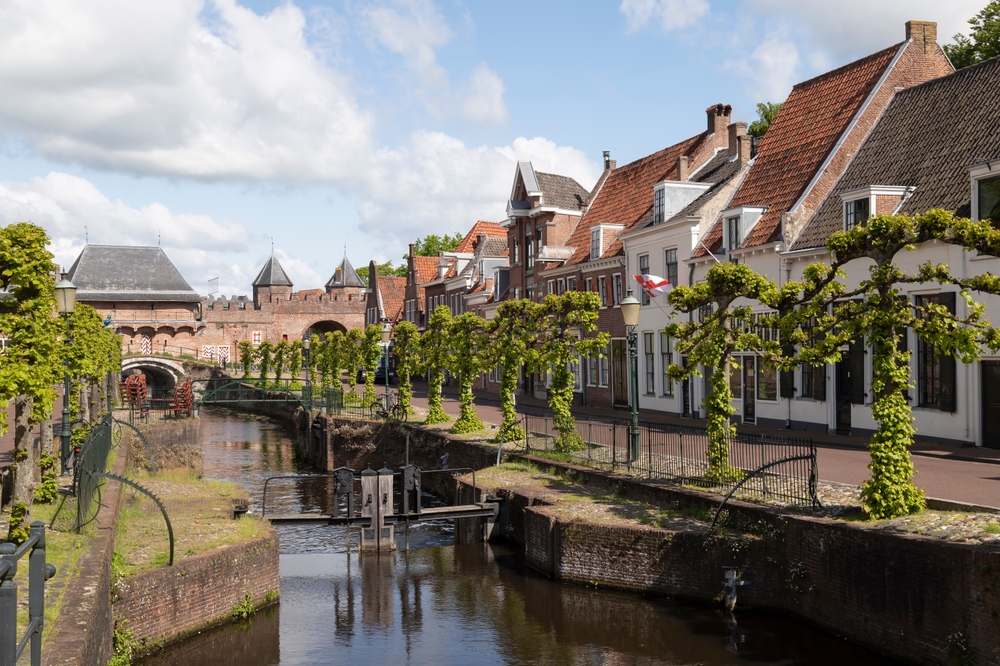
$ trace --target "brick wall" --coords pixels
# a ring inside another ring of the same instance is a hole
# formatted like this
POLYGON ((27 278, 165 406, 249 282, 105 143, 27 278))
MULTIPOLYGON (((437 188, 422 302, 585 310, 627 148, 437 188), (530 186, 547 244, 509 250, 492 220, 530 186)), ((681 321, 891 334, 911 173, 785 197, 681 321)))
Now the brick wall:
MULTIPOLYGON (((196 418, 139 427, 149 445, 157 470, 186 469, 200 478, 202 471, 202 454, 199 436, 200 420, 196 418)), ((151 466, 149 462, 150 453, 137 436, 132 438, 131 464, 136 468, 151 471, 151 466)))
POLYGON ((227 621, 233 608, 250 593, 255 606, 265 605, 266 593, 279 590, 279 550, 277 534, 247 543, 224 547, 208 553, 183 559, 171 567, 161 567, 119 580, 116 599, 112 605, 114 615, 128 620, 128 628, 134 632, 136 640, 171 642, 207 627, 227 621))

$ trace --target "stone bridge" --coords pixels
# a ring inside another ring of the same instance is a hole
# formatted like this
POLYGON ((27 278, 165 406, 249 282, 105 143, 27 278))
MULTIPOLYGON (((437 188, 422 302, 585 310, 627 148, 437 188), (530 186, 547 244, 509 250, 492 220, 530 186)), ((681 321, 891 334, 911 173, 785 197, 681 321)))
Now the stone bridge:
POLYGON ((147 385, 168 391, 172 391, 177 381, 184 376, 185 372, 182 361, 167 357, 151 355, 147 356, 131 356, 123 358, 122 367, 122 373, 123 377, 138 370, 147 375, 147 385))

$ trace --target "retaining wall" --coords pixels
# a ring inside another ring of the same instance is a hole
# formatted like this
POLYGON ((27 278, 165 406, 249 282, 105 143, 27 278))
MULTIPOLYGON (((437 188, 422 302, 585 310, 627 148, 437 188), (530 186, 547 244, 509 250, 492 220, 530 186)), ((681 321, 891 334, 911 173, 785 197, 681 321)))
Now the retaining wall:
MULTIPOLYGON (((185 469, 200 477, 202 473, 202 455, 200 437, 200 418, 164 422, 154 425, 138 426, 148 443, 158 470, 185 469)), ((134 437, 132 443, 131 462, 134 467, 150 471, 149 454, 138 437, 134 437)))

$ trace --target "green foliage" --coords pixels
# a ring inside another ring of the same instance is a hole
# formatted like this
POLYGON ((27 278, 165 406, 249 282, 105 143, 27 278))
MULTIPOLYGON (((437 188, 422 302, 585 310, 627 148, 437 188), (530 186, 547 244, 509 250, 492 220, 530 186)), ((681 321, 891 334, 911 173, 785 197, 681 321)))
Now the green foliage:
POLYGON ((307 365, 308 366, 309 380, 314 387, 317 383, 317 371, 322 354, 322 339, 319 335, 314 333, 309 337, 309 349, 307 365))
POLYGON ((108 666, 130 666, 137 655, 140 648, 140 643, 134 639, 134 633, 127 628, 128 620, 124 618, 118 618, 115 623, 113 634, 113 654, 111 658, 108 662, 108 666))
POLYGON ((482 430, 484 425, 477 415, 473 401, 472 386, 476 376, 486 368, 490 360, 491 341, 486 321, 473 313, 467 312, 451 319, 450 326, 449 347, 447 357, 447 368, 459 381, 460 415, 450 430, 454 433, 466 433, 482 430))
POLYGON ((257 348, 255 356, 258 365, 259 377, 266 384, 273 357, 275 350, 274 344, 269 340, 264 339, 257 348))
POLYGON ((383 349, 381 343, 381 327, 376 324, 369 324, 364 330, 363 338, 361 340, 361 359, 366 371, 365 378, 365 398, 370 405, 378 401, 375 387, 375 375, 383 349))
POLYGON ((363 347, 364 343, 365 333, 362 329, 350 329, 344 337, 341 347, 342 352, 341 357, 347 371, 348 375, 347 381, 352 393, 355 393, 356 379, 359 369, 364 366, 363 347))
POLYGON ((247 592, 243 600, 236 604, 231 611, 231 617, 235 620, 244 620, 248 619, 254 615, 256 611, 256 607, 254 606, 251 593, 247 592))
POLYGON ((574 386, 574 376, 570 369, 571 364, 579 363, 579 359, 602 355, 609 344, 609 334, 601 333, 593 337, 585 337, 595 330, 600 307, 600 298, 597 293, 569 291, 559 296, 548 294, 542 304, 538 341, 537 359, 540 368, 547 368, 552 375, 549 391, 549 406, 553 413, 553 425, 559 433, 555 442, 557 451, 566 452, 586 448, 582 438, 576 433, 575 422, 570 409, 572 402, 574 386))
POLYGON ((58 495, 57 473, 55 469, 56 458, 46 452, 42 454, 39 465, 42 472, 40 485, 34 490, 34 501, 43 504, 52 502, 58 495))
POLYGON ((29 538, 30 534, 30 527, 26 520, 28 515, 28 505, 21 501, 17 500, 10 504, 10 511, 9 530, 7 540, 16 544, 21 544, 29 538))
MULTIPOLYGON (((453 252, 463 239, 463 235, 457 232, 452 235, 444 234, 443 236, 431 235, 417 239, 414 248, 414 256, 437 256, 441 252, 453 252)), ((408 255, 402 257, 405 266, 408 262, 408 255)))
POLYGON ((763 136, 774 122, 783 106, 783 103, 764 102, 756 104, 756 110, 758 114, 759 118, 751 123, 746 131, 750 136, 759 137, 763 136))
POLYGON ((443 371, 448 366, 450 342, 449 338, 452 318, 450 309, 446 306, 438 306, 434 311, 429 319, 424 333, 421 337, 421 348, 424 358, 424 363, 429 372, 428 395, 429 409, 425 424, 443 423, 450 421, 450 417, 443 411, 441 389, 443 381, 443 371))
POLYGON ((279 591, 275 589, 271 589, 266 592, 264 599, 265 604, 271 604, 279 599, 279 591))
POLYGON ((411 406, 412 392, 412 376, 420 372, 421 367, 420 336, 416 326, 411 322, 403 321, 396 324, 394 331, 394 341, 393 350, 397 360, 396 371, 398 382, 398 393, 399 401, 408 415, 414 413, 411 406))
POLYGON ((294 390, 298 390, 302 388, 300 379, 303 361, 303 342, 300 340, 296 340, 290 343, 287 357, 288 359, 288 365, 291 375, 291 380, 288 388, 294 390))
MULTIPOLYGON (((408 269, 406 256, 402 261, 405 262, 399 266, 396 266, 390 261, 377 265, 377 274, 380 276, 387 276, 406 277, 408 269)), ((356 273, 367 287, 370 283, 370 266, 365 266, 356 270, 356 273)))
POLYGON ((959 33, 953 37, 954 43, 942 47, 956 69, 961 69, 1000 55, 1000 0, 992 0, 977 14, 967 21, 972 27, 970 36, 959 33))
POLYGON ((239 341, 237 346, 240 356, 240 362, 242 366, 243 373, 242 378, 250 378, 252 370, 252 365, 254 364, 256 356, 256 351, 251 342, 247 340, 239 341))
POLYGON ((537 366, 537 351, 535 347, 544 317, 544 306, 525 299, 503 301, 497 309, 496 317, 490 322, 489 332, 492 343, 490 365, 497 365, 500 370, 502 414, 502 422, 497 435, 496 441, 514 441, 524 438, 524 432, 519 425, 516 411, 515 394, 521 364, 532 370, 537 366))
POLYGON ((280 384, 285 370, 288 364, 289 344, 286 340, 281 340, 274 346, 273 361, 273 369, 276 383, 280 384))

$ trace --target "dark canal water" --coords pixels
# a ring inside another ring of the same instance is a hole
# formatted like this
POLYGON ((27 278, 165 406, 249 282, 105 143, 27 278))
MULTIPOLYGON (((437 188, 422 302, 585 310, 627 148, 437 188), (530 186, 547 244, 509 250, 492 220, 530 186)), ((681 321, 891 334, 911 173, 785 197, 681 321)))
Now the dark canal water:
MULTIPOLYGON (((649 597, 559 585, 525 568, 517 552, 503 545, 452 546, 451 525, 427 523, 410 527, 410 550, 380 557, 349 555, 343 528, 278 526, 281 542, 281 604, 256 615, 251 621, 208 632, 143 663, 158 666, 251 666, 333 664, 366 664, 505 665, 509 664, 656 665, 802 664, 871 666, 895 663, 788 617, 755 611, 738 611, 734 617, 707 607, 649 597)), ((269 420, 220 410, 203 412, 201 429, 205 477, 237 481, 250 491, 259 507, 265 477, 306 471, 293 458, 291 440, 281 426, 269 420)), ((273 482, 267 493, 268 511, 328 510, 325 482, 273 482)))

